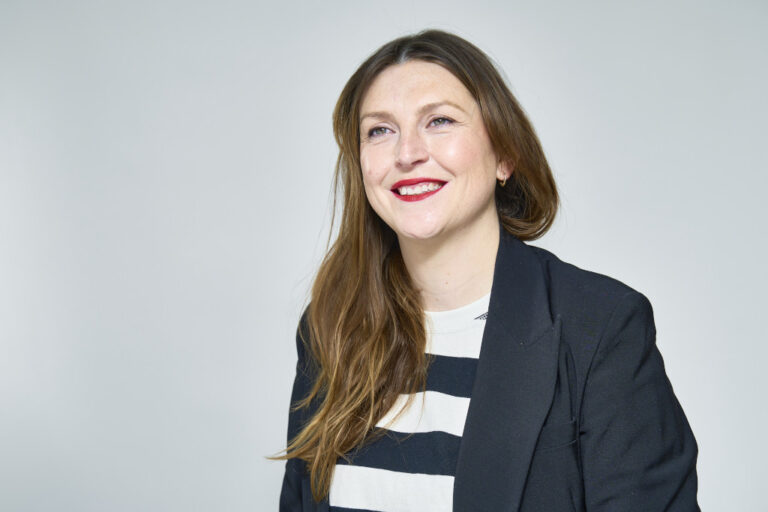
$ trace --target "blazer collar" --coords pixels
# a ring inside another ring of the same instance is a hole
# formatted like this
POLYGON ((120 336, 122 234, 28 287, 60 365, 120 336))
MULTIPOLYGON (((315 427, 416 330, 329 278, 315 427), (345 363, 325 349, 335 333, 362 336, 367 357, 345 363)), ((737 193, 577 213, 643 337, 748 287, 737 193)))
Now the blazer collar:
POLYGON ((476 376, 462 438, 454 486, 454 511, 516 511, 519 507, 536 441, 552 401, 555 386, 560 329, 560 317, 552 321, 544 270, 533 249, 500 227, 500 240, 495 265, 488 315, 482 341, 476 376))
MULTIPOLYGON (((476 376, 462 438, 454 484, 454 512, 511 512, 519 509, 531 459, 539 433, 549 409, 554 391, 560 330, 560 316, 552 322, 544 271, 532 249, 500 226, 500 240, 496 259, 488 313, 482 341, 476 376)), ((329 504, 327 498, 316 504, 304 504, 307 511, 328 512, 329 504)), ((310 490, 306 481, 306 494, 310 490)))

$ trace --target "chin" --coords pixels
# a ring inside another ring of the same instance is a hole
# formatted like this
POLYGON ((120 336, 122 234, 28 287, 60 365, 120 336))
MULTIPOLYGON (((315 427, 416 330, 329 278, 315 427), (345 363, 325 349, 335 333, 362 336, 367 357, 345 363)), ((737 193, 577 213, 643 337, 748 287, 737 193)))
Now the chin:
POLYGON ((440 235, 443 231, 440 227, 434 226, 409 226, 407 227, 402 227, 396 230, 398 237, 415 240, 425 240, 432 239, 440 235))

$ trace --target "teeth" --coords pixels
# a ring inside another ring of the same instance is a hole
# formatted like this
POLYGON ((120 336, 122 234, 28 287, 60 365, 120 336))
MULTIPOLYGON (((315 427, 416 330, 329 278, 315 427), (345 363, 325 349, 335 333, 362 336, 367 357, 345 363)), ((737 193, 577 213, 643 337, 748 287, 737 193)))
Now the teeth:
POLYGON ((411 186, 398 187, 398 191, 400 195, 417 195, 436 190, 442 187, 442 184, 437 183, 433 182, 429 182, 411 186))

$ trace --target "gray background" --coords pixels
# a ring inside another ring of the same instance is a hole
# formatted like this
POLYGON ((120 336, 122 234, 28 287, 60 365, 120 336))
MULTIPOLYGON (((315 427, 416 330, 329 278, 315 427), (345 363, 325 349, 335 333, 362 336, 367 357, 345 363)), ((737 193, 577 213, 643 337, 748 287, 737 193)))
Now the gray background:
POLYGON ((563 208, 554 229, 536 244, 581 267, 614 276, 646 294, 652 301, 667 371, 699 442, 700 503, 705 510, 764 510, 766 409, 764 396, 766 256, 766 117, 768 9, 763 1, 713 2, 489 2, 413 1, 308 3, 208 1, 52 2, 3 0, 0 4, 0 509, 4 511, 247 511, 276 509, 284 463, 263 459, 284 447, 289 394, 295 363, 294 329, 328 234, 330 182, 335 155, 329 116, 346 78, 365 57, 386 40, 430 26, 452 30, 476 43, 498 61, 539 133, 562 192, 563 208))

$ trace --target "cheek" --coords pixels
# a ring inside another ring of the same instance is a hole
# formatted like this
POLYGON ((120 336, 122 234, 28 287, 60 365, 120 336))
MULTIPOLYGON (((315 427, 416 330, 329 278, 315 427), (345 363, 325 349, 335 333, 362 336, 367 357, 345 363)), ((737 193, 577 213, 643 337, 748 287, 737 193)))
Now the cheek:
POLYGON ((361 152, 360 159, 364 192, 370 205, 376 210, 377 201, 374 192, 374 188, 380 181, 375 170, 371 165, 371 160, 365 152, 361 152))
POLYGON ((482 140, 463 137, 452 139, 447 138, 438 142, 434 147, 434 156, 439 157, 443 166, 451 170, 455 175, 476 174, 478 178, 488 175, 495 175, 495 158, 490 148, 483 144, 482 140))
POLYGON ((379 155, 376 154, 376 151, 366 150, 361 150, 360 158, 363 181, 366 186, 375 185, 380 184, 386 175, 386 168, 381 164, 382 160, 379 155))

